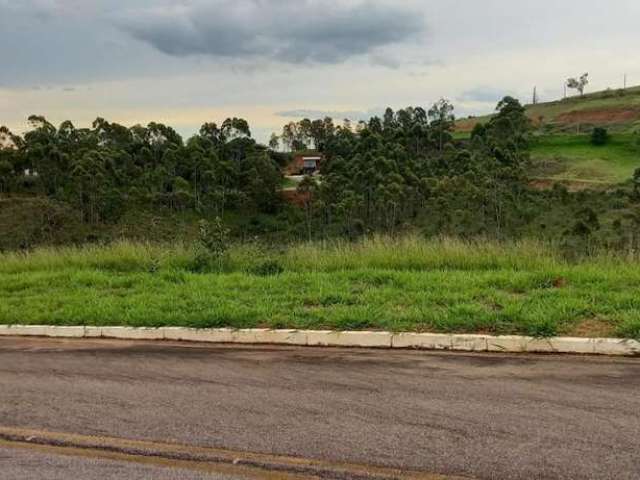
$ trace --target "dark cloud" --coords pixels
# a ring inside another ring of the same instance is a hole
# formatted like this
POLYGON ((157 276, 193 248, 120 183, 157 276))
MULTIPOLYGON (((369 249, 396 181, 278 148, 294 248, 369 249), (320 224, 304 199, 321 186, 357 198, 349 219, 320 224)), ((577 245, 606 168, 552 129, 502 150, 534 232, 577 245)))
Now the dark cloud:
POLYGON ((150 44, 164 53, 175 56, 202 55, 231 58, 261 57, 291 63, 315 62, 320 63, 337 63, 351 57, 375 52, 378 48, 406 41, 423 33, 425 24, 422 14, 413 7, 386 3, 376 0, 342 2, 335 0, 297 0, 293 2, 286 0, 217 0, 191 2, 170 6, 125 11, 116 21, 120 27, 134 37, 150 44))

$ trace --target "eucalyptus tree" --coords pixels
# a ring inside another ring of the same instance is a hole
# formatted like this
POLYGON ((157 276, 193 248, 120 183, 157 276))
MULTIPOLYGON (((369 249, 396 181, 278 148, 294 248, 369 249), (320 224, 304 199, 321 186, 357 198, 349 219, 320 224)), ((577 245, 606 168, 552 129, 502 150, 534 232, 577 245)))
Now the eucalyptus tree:
POLYGON ((436 141, 439 152, 443 151, 446 143, 452 140, 451 132, 455 124, 454 107, 447 99, 441 99, 431 107, 428 113, 428 117, 430 121, 430 128, 436 141))

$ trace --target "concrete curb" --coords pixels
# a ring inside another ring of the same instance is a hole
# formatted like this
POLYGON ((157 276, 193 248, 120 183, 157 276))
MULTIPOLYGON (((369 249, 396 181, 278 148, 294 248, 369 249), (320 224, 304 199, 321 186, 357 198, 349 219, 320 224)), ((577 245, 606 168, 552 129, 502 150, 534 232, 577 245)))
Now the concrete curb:
POLYGON ((627 356, 640 356, 640 342, 629 339, 554 337, 544 339, 520 336, 501 336, 454 334, 398 333, 370 331, 328 331, 249 329, 197 329, 177 327, 147 328, 117 327, 0 325, 0 336, 71 338, 101 338, 131 340, 165 340, 225 344, 281 345, 401 349, 438 350, 469 352, 548 353, 627 356))

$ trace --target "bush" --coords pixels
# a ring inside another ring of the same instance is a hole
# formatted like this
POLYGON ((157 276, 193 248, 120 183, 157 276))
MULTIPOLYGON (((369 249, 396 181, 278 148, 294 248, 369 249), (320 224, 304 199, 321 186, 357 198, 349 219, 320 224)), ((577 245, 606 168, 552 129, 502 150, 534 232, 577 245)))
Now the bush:
POLYGON ((216 218, 212 224, 205 220, 199 221, 199 236, 195 246, 195 250, 193 267, 193 271, 200 272, 205 272, 214 269, 221 270, 223 260, 228 249, 228 242, 229 230, 225 228, 220 218, 216 218))
POLYGON ((609 135, 607 129, 600 127, 598 127, 593 130, 591 138, 591 143, 596 146, 602 146, 607 144, 609 140, 609 135))
POLYGON ((636 150, 640 151, 640 131, 636 131, 635 133, 634 131, 634 137, 633 144, 636 150))
POLYGON ((250 273, 257 276, 273 276, 278 275, 284 272, 284 267, 278 261, 274 260, 269 260, 264 262, 257 265, 250 269, 250 273))

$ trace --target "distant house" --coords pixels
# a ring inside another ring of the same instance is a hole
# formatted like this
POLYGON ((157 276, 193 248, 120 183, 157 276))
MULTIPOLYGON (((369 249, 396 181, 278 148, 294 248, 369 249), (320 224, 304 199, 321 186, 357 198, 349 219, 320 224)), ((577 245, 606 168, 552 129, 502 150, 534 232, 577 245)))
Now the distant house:
POLYGON ((303 153, 298 153, 294 155, 293 159, 286 169, 286 174, 291 176, 294 175, 312 175, 318 172, 324 159, 322 154, 315 152, 305 152, 303 153))

